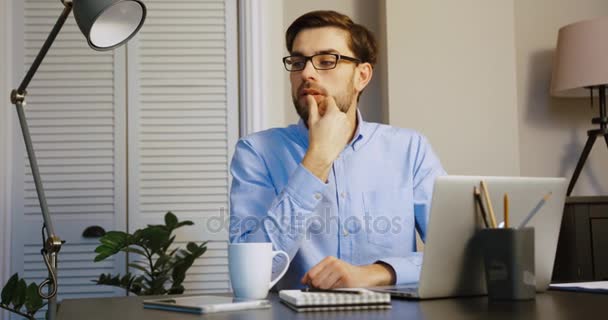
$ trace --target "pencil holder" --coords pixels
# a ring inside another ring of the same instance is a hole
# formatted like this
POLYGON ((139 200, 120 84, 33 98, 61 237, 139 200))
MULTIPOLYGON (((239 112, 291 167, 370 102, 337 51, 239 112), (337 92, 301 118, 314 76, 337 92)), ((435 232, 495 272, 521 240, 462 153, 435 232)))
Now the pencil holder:
POLYGON ((511 228, 501 229, 494 228, 480 230, 479 238, 483 247, 483 252, 487 289, 489 299, 500 300, 521 300, 534 299, 536 291, 535 271, 534 234, 534 228, 529 228, 515 229, 511 228))

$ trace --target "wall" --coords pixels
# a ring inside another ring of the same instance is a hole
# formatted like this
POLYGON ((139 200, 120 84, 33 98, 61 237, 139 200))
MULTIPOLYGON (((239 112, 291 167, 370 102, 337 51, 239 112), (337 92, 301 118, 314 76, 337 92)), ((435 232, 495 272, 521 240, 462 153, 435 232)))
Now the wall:
MULTIPOLYGON (((281 48, 277 48, 283 51, 283 56, 288 55, 284 42, 284 32, 295 19, 304 13, 315 10, 334 10, 350 16, 354 21, 367 27, 375 34, 380 45, 381 49, 385 48, 384 37, 382 33, 382 16, 385 14, 381 10, 384 4, 384 0, 377 1, 359 0, 311 0, 307 1, 283 1, 284 12, 283 17, 283 32, 281 36, 281 48)), ((376 122, 386 122, 386 96, 382 89, 385 77, 386 69, 385 51, 381 51, 379 55, 379 62, 374 69, 374 73, 372 81, 361 97, 359 106, 365 120, 376 122)), ((297 122, 299 118, 294 108, 291 98, 288 73, 284 70, 284 88, 280 88, 287 92, 285 99, 285 125, 297 122)), ((282 70, 283 66, 279 63, 282 70)))
POLYGON ((284 89, 285 83, 284 75, 285 71, 281 63, 283 52, 283 2, 270 0, 238 0, 238 6, 240 19, 239 23, 240 59, 240 88, 241 94, 239 101, 241 116, 241 135, 246 135, 253 132, 273 127, 285 126, 284 103, 287 94, 284 89))
POLYGON ((386 0, 386 16, 389 70, 388 74, 389 120, 391 125, 416 129, 428 137, 449 174, 493 175, 519 175, 519 155, 516 98, 513 2, 502 0, 466 0, 454 1, 432 0, 386 0))
MULTIPOLYGON (((597 100, 592 110, 588 99, 574 99, 552 98, 549 94, 553 53, 556 45, 558 29, 566 24, 608 14, 608 0, 581 0, 577 1, 565 0, 515 0, 515 20, 518 104, 519 108, 519 150, 522 175, 541 176, 565 176, 570 178, 587 138, 586 131, 597 128, 591 122, 591 118, 598 116, 597 100)), ((573 195, 605 195, 608 191, 608 171, 604 169, 608 159, 608 150, 604 141, 600 138, 596 142, 574 189, 573 195)))

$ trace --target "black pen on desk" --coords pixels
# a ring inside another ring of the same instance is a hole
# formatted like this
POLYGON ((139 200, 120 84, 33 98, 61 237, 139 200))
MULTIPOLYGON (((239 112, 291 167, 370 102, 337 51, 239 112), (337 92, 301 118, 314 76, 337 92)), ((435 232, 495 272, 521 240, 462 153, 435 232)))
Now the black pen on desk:
POLYGON ((487 214, 481 198, 481 196, 479 188, 475 186, 474 189, 474 197, 477 204, 480 210, 481 215, 484 223, 485 228, 489 228, 489 225, 487 219, 487 214))
POLYGON ((546 202, 551 196, 552 194, 550 191, 549 193, 545 195, 520 224, 517 229, 521 228, 525 227, 525 226, 534 216, 546 202))
POLYGON ((301 289, 302 292, 313 293, 325 293, 344 294, 362 294, 362 292, 361 291, 351 290, 331 289, 327 289, 313 288, 307 287, 309 288, 305 288, 301 289))

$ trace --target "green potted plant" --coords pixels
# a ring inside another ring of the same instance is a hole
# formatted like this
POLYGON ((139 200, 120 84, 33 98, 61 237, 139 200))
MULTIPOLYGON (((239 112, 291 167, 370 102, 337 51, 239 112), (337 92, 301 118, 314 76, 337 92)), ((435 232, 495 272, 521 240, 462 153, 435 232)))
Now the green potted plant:
POLYGON ((4 309, 31 320, 35 319, 34 317, 35 313, 45 305, 38 293, 38 285, 35 283, 31 283, 27 285, 24 279, 20 279, 17 273, 11 277, 3 288, 1 294, 0 308, 4 309))
POLYGON ((194 261, 205 253, 207 242, 200 244, 189 242, 185 249, 171 247, 175 239, 174 231, 180 227, 193 225, 193 222, 188 220, 180 222, 173 213, 169 212, 164 217, 165 225, 149 225, 145 228, 136 230, 133 234, 119 231, 112 231, 105 234, 100 240, 101 244, 94 251, 99 254, 94 258, 95 263, 120 252, 130 253, 142 259, 130 259, 129 267, 139 271, 136 275, 128 272, 124 275, 101 274, 95 282, 99 285, 108 285, 122 288, 137 295, 149 295, 182 294, 184 290, 183 282, 185 278, 187 270, 193 265, 194 261))

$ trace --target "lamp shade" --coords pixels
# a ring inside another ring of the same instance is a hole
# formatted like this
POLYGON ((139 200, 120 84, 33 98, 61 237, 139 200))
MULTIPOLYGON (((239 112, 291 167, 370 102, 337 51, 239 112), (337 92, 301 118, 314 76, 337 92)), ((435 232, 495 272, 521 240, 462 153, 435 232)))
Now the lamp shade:
POLYGON ((559 31, 553 69, 551 88, 551 94, 555 96, 589 96, 582 88, 608 84, 608 16, 595 19, 578 22, 562 27, 559 31))
POLYGON ((73 0, 73 10, 75 19, 80 29, 87 39, 90 47, 96 50, 109 50, 121 45, 127 41, 136 34, 143 24, 146 14, 146 7, 140 0, 73 0))

